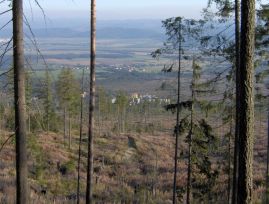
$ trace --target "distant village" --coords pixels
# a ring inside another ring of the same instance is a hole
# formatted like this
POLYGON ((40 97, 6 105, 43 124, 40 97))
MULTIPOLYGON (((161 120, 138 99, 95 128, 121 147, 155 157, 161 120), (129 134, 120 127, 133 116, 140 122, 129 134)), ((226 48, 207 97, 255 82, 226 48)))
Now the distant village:
MULTIPOLYGON (((139 64, 129 65, 123 64, 115 65, 99 64, 98 67, 107 68, 111 70, 119 71, 123 71, 122 70, 130 72, 130 73, 136 71, 142 72, 146 72, 146 70, 143 65, 139 64)), ((78 65, 71 68, 74 70, 79 70, 84 69, 88 70, 91 68, 88 66, 78 65)), ((60 68, 64 68, 67 66, 63 66, 60 68)))
MULTIPOLYGON (((171 103, 171 99, 165 98, 160 98, 154 95, 147 94, 143 95, 136 93, 134 93, 130 95, 129 105, 132 106, 141 104, 145 102, 152 103, 156 103, 158 102, 160 104, 169 104, 171 103)), ((113 97, 111 101, 113 105, 114 104, 117 103, 117 98, 115 97, 113 97)))

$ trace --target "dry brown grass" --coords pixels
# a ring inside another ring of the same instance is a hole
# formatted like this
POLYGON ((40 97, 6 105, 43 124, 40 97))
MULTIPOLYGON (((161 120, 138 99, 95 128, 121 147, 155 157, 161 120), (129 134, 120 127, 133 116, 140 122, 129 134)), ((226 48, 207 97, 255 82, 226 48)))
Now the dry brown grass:
MULTIPOLYGON (((162 131, 155 131, 153 135, 146 133, 134 133, 118 134, 107 131, 101 132, 101 136, 96 136, 94 148, 95 162, 94 176, 95 180, 94 189, 94 195, 96 200, 105 203, 119 203, 120 201, 131 202, 129 200, 140 199, 141 203, 169 203, 171 198, 173 175, 174 144, 175 138, 171 136, 172 130, 171 120, 166 117, 162 120, 162 131), (136 149, 128 147, 128 137, 134 138, 137 147, 136 149), (150 194, 153 180, 156 193, 154 196, 150 194)), ((78 138, 74 133, 72 143, 72 149, 68 150, 68 145, 64 145, 63 135, 54 133, 42 133, 28 137, 34 137, 29 144, 29 181, 31 188, 31 199, 33 203, 71 203, 75 201, 76 187, 76 164, 78 144, 78 138), (66 174, 60 171, 59 167, 63 167, 67 168, 66 174)), ((15 165, 14 142, 10 142, 0 154, 0 203, 14 203, 15 191, 15 165)), ((266 158, 267 133, 265 120, 264 120, 260 134, 256 138, 254 154, 254 199, 260 202, 264 195, 265 170, 266 158)), ((187 174, 186 156, 180 158, 179 165, 178 186, 183 188, 186 186, 187 174)), ((86 170, 86 137, 85 134, 83 138, 82 159, 82 168, 81 179, 82 199, 85 192, 86 170)), ((227 180, 227 176, 221 172, 214 190, 216 194, 222 197, 226 198, 227 180)), ((186 153, 187 146, 184 142, 184 138, 180 138, 180 150, 186 153)), ((104 129, 108 130, 111 123, 104 123, 104 129)), ((227 127, 223 127, 218 133, 221 135, 227 127)), ((213 168, 219 168, 216 162, 213 168)))

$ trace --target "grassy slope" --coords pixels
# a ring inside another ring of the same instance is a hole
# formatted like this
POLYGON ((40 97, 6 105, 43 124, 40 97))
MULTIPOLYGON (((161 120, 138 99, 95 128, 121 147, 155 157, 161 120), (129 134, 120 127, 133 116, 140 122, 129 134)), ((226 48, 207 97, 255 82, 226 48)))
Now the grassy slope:
MULTIPOLYGON (((100 202, 109 203, 124 201, 128 203, 135 199, 142 203, 168 203, 171 197, 171 193, 173 173, 173 156, 174 138, 170 136, 170 131, 155 132, 152 134, 147 133, 135 134, 120 134, 104 133, 100 136, 96 136, 95 141, 94 196, 96 200, 100 202), (128 145, 128 137, 134 138, 137 148, 133 148, 128 145), (152 194, 152 182, 157 190, 152 194)), ((72 149, 68 150, 68 145, 64 145, 62 134, 50 133, 40 133, 28 136, 29 164, 29 180, 31 188, 31 197, 32 203, 64 203, 73 203, 76 198, 76 165, 78 142, 77 132, 74 130, 72 149)), ((14 203, 15 187, 15 166, 14 139, 4 149, 0 154, 0 203, 14 203)), ((265 167, 266 155, 266 124, 262 122, 261 132, 257 132, 255 149, 254 182, 255 191, 254 196, 257 200, 262 198, 264 190, 265 167)), ((82 171, 81 178, 82 200, 85 190, 86 168, 86 137, 85 134, 83 138, 82 159, 82 171)), ((183 188, 186 184, 186 161, 181 157, 179 165, 180 171, 178 178, 178 185, 183 188)), ((215 190, 221 195, 225 194, 226 182, 227 177, 222 174, 219 179, 219 183, 215 190)), ((181 149, 186 150, 186 146, 181 139, 181 149)), ((168 124, 168 120, 163 122, 168 130, 170 128, 168 124)), ((9 133, 5 133, 5 139, 9 133)), ((2 137, 1 144, 5 140, 2 137)), ((258 121, 256 127, 260 125, 258 121)))

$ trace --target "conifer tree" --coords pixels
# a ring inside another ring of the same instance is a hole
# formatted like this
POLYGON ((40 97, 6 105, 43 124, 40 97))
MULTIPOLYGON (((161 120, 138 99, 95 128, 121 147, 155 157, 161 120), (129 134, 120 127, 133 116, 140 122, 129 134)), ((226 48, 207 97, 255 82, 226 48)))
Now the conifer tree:
POLYGON ((24 40, 23 31, 23 0, 15 0, 12 2, 13 24, 13 52, 14 74, 14 94, 15 116, 15 123, 16 145, 16 204, 27 204, 29 200, 28 196, 29 196, 27 180, 28 175, 27 160, 26 135, 26 112, 25 89, 25 78, 24 55, 24 45, 23 38, 24 40))
POLYGON ((77 181, 77 204, 81 203, 80 202, 80 180, 81 162, 81 147, 82 143, 83 125, 83 101, 85 97, 84 88, 84 76, 85 72, 83 68, 83 70, 81 84, 81 91, 80 108, 80 120, 79 137, 79 142, 78 159, 78 167, 77 172, 78 170, 77 181))
MULTIPOLYGON (((201 68, 198 64, 196 59, 194 57, 192 64, 193 71, 191 87, 192 97, 191 95, 191 100, 181 102, 180 105, 181 114, 183 114, 183 110, 189 110, 190 114, 185 115, 180 122, 179 131, 180 135, 187 134, 186 141, 188 144, 188 164, 187 187, 187 198, 186 203, 191 203, 191 194, 193 198, 193 202, 197 202, 197 201, 209 203, 218 199, 213 194, 213 189, 216 183, 219 172, 212 167, 211 157, 216 150, 217 139, 213 132, 213 130, 206 120, 210 111, 212 111, 215 107, 211 103, 199 98, 202 95, 209 94, 205 88, 207 85, 201 82, 197 83, 201 76, 201 68), (205 118, 200 118, 203 114, 205 118)), ((166 106, 166 109, 175 112, 176 105, 171 104, 166 106)))
POLYGON ((31 116, 32 112, 31 108, 32 98, 32 82, 31 73, 29 72, 25 72, 25 87, 26 97, 25 95, 26 99, 26 109, 28 113, 28 131, 30 134, 31 130, 31 116))
POLYGON ((80 94, 79 91, 79 85, 75 78, 75 77, 71 69, 67 68, 69 69, 62 69, 59 75, 58 80, 56 84, 57 92, 58 97, 61 110, 65 111, 64 112, 64 138, 66 138, 66 132, 67 114, 69 118, 69 148, 71 148, 71 131, 71 125, 70 123, 72 116, 78 113, 79 103, 80 94))
MULTIPOLYGON (((260 110, 261 110, 261 106, 266 98, 267 104, 266 108, 267 106, 268 108, 268 96, 269 95, 265 96, 263 90, 268 90, 267 78, 268 80, 269 73, 268 69, 264 68, 264 64, 267 64, 268 60, 268 52, 267 48, 269 43, 267 36, 269 31, 269 5, 267 4, 262 4, 258 10, 257 15, 256 38, 256 59, 255 63, 256 73, 255 78, 256 76, 256 87, 255 87, 258 92, 256 93, 256 97, 258 104, 260 110)), ((267 139, 268 140, 267 147, 267 152, 266 171, 265 188, 266 186, 265 197, 265 203, 269 203, 269 121, 269 111, 267 107, 267 120, 268 124, 267 139)), ((261 114, 260 112, 260 116, 261 118, 261 114)))
POLYGON ((118 132, 120 133, 124 133, 125 131, 126 115, 126 111, 128 103, 128 99, 125 93, 121 91, 117 93, 116 100, 117 109, 118 125, 118 132))
MULTIPOLYGON (((235 81, 235 87, 236 93, 235 104, 231 100, 230 102, 235 105, 236 112, 235 117, 230 117, 234 115, 231 115, 226 118, 235 118, 234 138, 233 169, 233 176, 232 199, 232 203, 235 204, 237 201, 237 192, 238 186, 237 188, 238 174, 238 147, 239 149, 238 139, 239 135, 238 134, 239 126, 240 118, 239 120, 240 106, 239 96, 240 90, 240 83, 239 83, 241 75, 240 72, 240 12, 240 0, 209 0, 208 9, 214 2, 217 8, 217 15, 220 23, 227 22, 234 15, 235 42, 229 45, 228 40, 223 40, 222 42, 218 42, 216 46, 218 49, 222 47, 227 47, 226 49, 222 49, 222 51, 218 51, 219 56, 223 54, 223 53, 228 54, 228 58, 225 58, 232 63, 233 71, 229 75, 231 80, 227 79, 233 86, 233 81, 235 81)), ((228 24, 226 28, 219 33, 223 33, 229 29, 228 24)), ((230 203, 230 190, 228 190, 228 199, 230 203)), ((228 179, 228 186, 230 186, 230 179, 228 179)), ((231 137, 231 134, 227 133, 227 136, 231 137)), ((230 164, 227 171, 230 172, 230 164)), ((224 92, 228 95, 231 95, 226 91, 224 92)), ((224 98, 228 99, 224 94, 224 98)), ((229 162, 231 158, 229 155, 229 162)), ((228 37, 222 37, 225 39, 228 37)), ((230 89, 231 92, 234 89, 230 89)), ((225 108, 224 106, 224 110, 228 110, 225 108)), ((230 122, 231 127, 232 125, 230 122)), ((230 153, 230 147, 229 150, 230 153)), ((227 177, 230 178, 230 176, 227 177)), ((227 188, 230 189, 230 187, 227 188)))
POLYGON ((97 90, 97 100, 98 108, 98 120, 99 132, 99 136, 101 133, 102 128, 103 130, 103 124, 105 120, 109 117, 110 111, 110 105, 109 98, 107 94, 105 89, 103 87, 99 87, 97 90))
MULTIPOLYGON (((179 138, 180 130, 179 132, 180 124, 180 120, 181 88, 181 63, 183 50, 182 48, 182 44, 186 39, 190 40, 191 38, 196 39, 199 35, 201 26, 204 24, 204 21, 199 21, 184 19, 181 17, 177 17, 173 18, 170 18, 163 21, 163 26, 166 30, 167 40, 164 44, 164 48, 158 49, 152 53, 152 57, 158 58, 162 55, 168 54, 171 55, 176 55, 176 60, 178 65, 177 78, 177 100, 176 104, 169 104, 168 109, 172 107, 176 109, 176 123, 174 132, 175 136, 175 145, 174 168, 173 191, 173 204, 177 203, 177 184, 178 162, 178 156, 179 138)), ((163 72, 173 72, 174 63, 172 63, 169 67, 164 66, 163 72)))
POLYGON ((94 126, 94 119, 95 97, 95 74, 96 52, 96 0, 91 0, 91 43, 90 45, 91 49, 90 70, 90 89, 89 93, 90 97, 89 110, 89 117, 88 138, 89 136, 88 143, 88 148, 87 177, 86 198, 86 204, 92 204, 93 202, 93 197, 92 192, 93 194, 93 185, 92 187, 93 181, 93 148, 94 126))
POLYGON ((191 203, 190 202, 190 198, 192 182, 192 176, 191 178, 192 170, 192 139, 193 135, 194 117, 194 109, 195 97, 196 82, 200 77, 200 67, 196 62, 194 57, 192 64, 192 68, 193 70, 192 79, 191 90, 192 94, 191 99, 192 102, 191 107, 190 129, 189 134, 187 139, 188 143, 188 170, 187 189, 187 201, 186 199, 187 204, 191 203))
POLYGON ((46 128, 47 134, 51 129, 52 128, 54 121, 55 123, 54 117, 55 119, 55 113, 53 100, 52 89, 52 83, 50 75, 48 70, 46 70, 45 75, 44 83, 42 92, 43 92, 42 96, 44 109, 45 109, 45 120, 44 120, 46 124, 46 128))

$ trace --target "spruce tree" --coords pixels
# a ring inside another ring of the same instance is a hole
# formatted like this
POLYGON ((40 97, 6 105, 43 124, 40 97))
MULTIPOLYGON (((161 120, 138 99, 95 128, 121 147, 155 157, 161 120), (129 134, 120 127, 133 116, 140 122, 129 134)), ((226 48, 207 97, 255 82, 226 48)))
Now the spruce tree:
MULTIPOLYGON (((182 45, 186 39, 190 40, 191 39, 197 39, 200 33, 200 29, 204 23, 204 21, 196 21, 192 19, 184 19, 181 17, 176 17, 174 18, 170 18, 163 21, 163 26, 166 30, 167 40, 164 44, 163 48, 159 49, 152 53, 152 57, 158 58, 162 55, 170 55, 174 56, 176 55, 175 59, 177 62, 178 67, 177 74, 177 100, 176 104, 171 104, 166 108, 170 109, 171 108, 176 110, 176 123, 174 132, 175 138, 175 145, 174 168, 173 191, 173 203, 175 204, 177 201, 177 184, 178 162, 178 153, 180 129, 180 122, 181 118, 180 114, 181 102, 181 64, 183 49, 182 45)), ((168 66, 164 66, 163 72, 173 72, 174 63, 168 66)))
MULTIPOLYGON (((209 101, 205 101, 204 96, 210 94, 205 88, 209 85, 199 82, 202 70, 194 57, 192 64, 193 71, 191 87, 191 100, 180 102, 179 107, 180 107, 181 115, 184 115, 180 121, 179 130, 180 135, 186 135, 186 141, 188 145, 187 155, 188 161, 187 188, 187 197, 186 203, 191 203, 191 194, 192 196, 192 202, 204 202, 209 203, 217 200, 217 199, 213 192, 219 172, 212 167, 212 159, 217 147, 217 140, 212 128, 207 121, 210 112, 217 108, 209 101), (184 113, 184 110, 188 110, 190 114, 184 113), (206 117, 204 119, 200 116, 206 117)), ((170 104, 166 106, 166 110, 171 110, 172 112, 176 112, 177 104, 170 104)))

